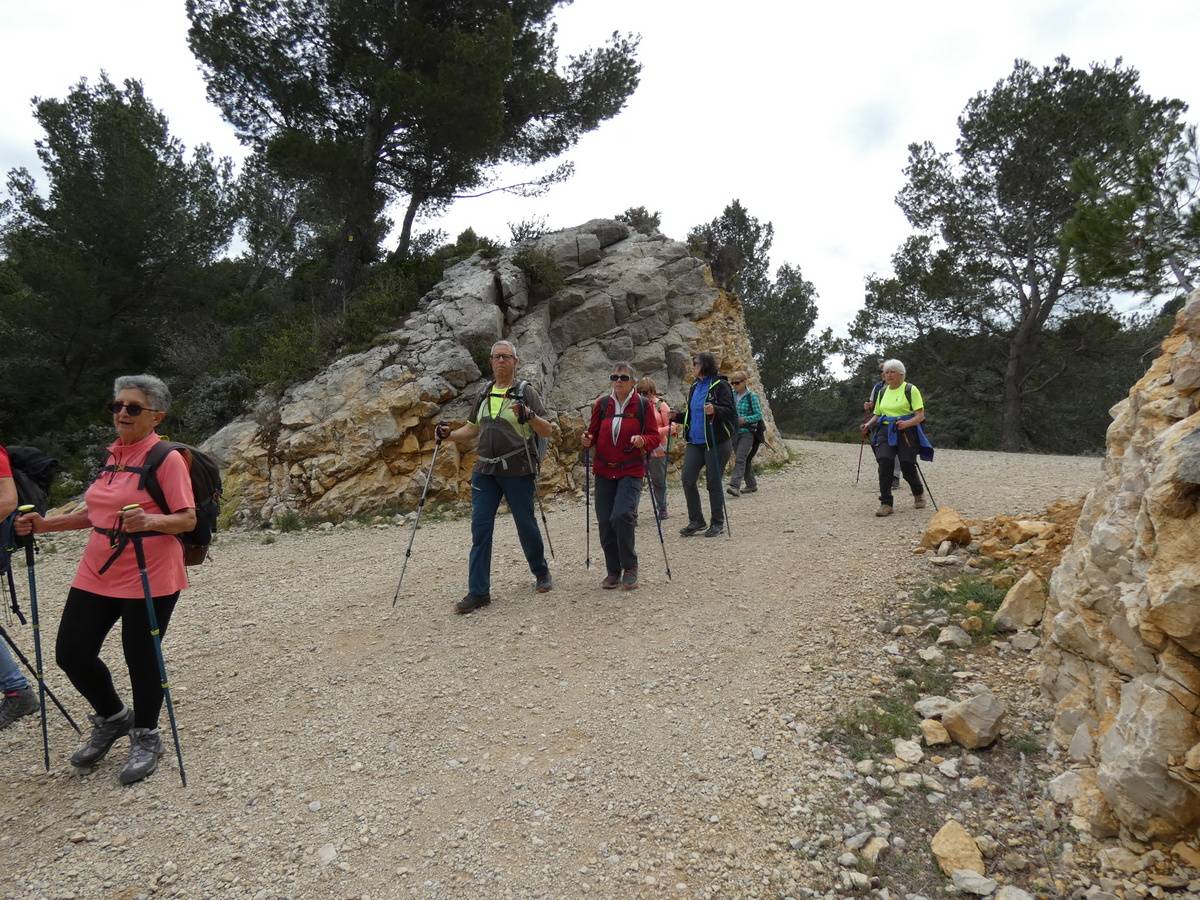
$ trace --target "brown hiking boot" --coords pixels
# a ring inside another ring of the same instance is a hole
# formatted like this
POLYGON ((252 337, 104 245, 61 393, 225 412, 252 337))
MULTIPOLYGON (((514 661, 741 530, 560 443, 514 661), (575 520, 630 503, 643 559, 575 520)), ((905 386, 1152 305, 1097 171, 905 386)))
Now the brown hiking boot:
POLYGON ((619 586, 621 578, 620 574, 615 574, 609 573, 602 581, 600 585, 604 589, 609 590, 617 588, 619 586))
POLYGON ((914 509, 924 509, 927 505, 926 499, 924 494, 914 495, 914 509))
POLYGON ((893 506, 885 504, 882 504, 875 514, 878 517, 885 517, 893 514, 893 506))

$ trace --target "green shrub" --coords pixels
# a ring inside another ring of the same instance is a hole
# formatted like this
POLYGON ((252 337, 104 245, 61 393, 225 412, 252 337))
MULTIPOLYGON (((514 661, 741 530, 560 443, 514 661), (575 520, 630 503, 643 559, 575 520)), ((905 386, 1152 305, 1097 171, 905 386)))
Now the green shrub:
POLYGON ((295 511, 287 510, 275 518, 274 527, 279 531, 285 533, 295 532, 302 529, 304 524, 303 520, 295 511))
POLYGON ((565 279, 556 262, 544 252, 533 248, 524 248, 513 255, 513 263, 525 274, 531 296, 535 299, 545 299, 563 288, 565 279))

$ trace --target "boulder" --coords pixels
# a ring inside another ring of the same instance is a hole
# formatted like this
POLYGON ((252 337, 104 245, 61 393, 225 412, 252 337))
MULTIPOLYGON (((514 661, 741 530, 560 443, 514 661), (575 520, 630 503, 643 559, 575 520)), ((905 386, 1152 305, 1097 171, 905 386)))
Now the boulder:
POLYGON ((1032 539, 1045 537, 1055 530, 1056 526, 1052 523, 1039 520, 1016 520, 1006 523, 1004 530, 1004 537, 1011 544, 1020 544, 1032 539))
POLYGON ((1200 529, 1197 525, 1197 487, 1200 482, 1200 411, 1196 408, 1200 381, 1200 291, 1194 291, 1177 315, 1175 325, 1144 375, 1113 410, 1102 471, 1082 510, 1070 545, 1050 578, 1040 683, 1055 704, 1054 738, 1074 755, 1083 753, 1080 725, 1086 722, 1096 768, 1095 793, 1086 802, 1092 835, 1121 826, 1140 841, 1170 839, 1193 832, 1200 823, 1200 778, 1181 762, 1200 736, 1200 529))
POLYGON ((900 739, 894 739, 893 746, 895 756, 902 761, 911 765, 915 765, 923 759, 923 752, 917 742, 900 739))
POLYGON ((953 625, 948 625, 941 629, 936 640, 937 645, 948 645, 960 648, 965 648, 971 646, 971 640, 970 636, 963 628, 953 625))
POLYGON ((1038 625, 1042 620, 1045 611, 1046 599, 1045 587, 1042 581, 1032 570, 1024 574, 1007 592, 1003 601, 993 618, 993 622, 999 631, 1013 631, 1038 625))
MULTIPOLYGON (((490 377, 487 350, 500 338, 515 343, 521 362, 517 375, 536 388, 556 428, 539 478, 542 492, 577 492, 579 439, 586 405, 607 388, 611 363, 625 359, 656 380, 661 396, 675 409, 682 404, 689 385, 691 355, 701 349, 716 352, 723 372, 744 368, 763 404, 768 427, 760 461, 781 461, 788 457, 763 393, 739 299, 717 288, 705 263, 677 241, 634 233, 625 223, 595 220, 536 239, 534 249, 551 257, 565 277, 564 287, 550 297, 538 296, 514 260, 519 248, 508 248, 490 260, 478 254, 447 269, 439 282, 395 331, 380 337, 372 348, 337 359, 310 380, 293 386, 211 437, 202 445, 223 463, 227 502, 235 504, 235 521, 244 524, 268 523, 286 510, 311 518, 331 520, 416 506, 435 448, 433 431, 436 421, 464 422, 490 377)), ((468 501, 474 452, 445 443, 439 451, 429 501, 468 501)))
POLYGON ((920 541, 921 545, 930 549, 934 549, 938 547, 945 541, 964 546, 972 542, 969 528, 958 512, 949 507, 942 507, 931 518, 920 541))
POLYGON ((952 877, 955 871, 965 870, 981 875, 985 872, 983 857, 974 839, 957 820, 949 819, 933 837, 930 846, 939 866, 946 875, 952 877))
POLYGON ((914 704, 914 708, 925 718, 930 719, 939 717, 955 705, 953 701, 945 697, 933 695, 920 697, 914 704))
POLYGON ((991 896, 996 889, 997 884, 995 880, 967 869, 957 869, 952 874, 952 881, 955 887, 961 892, 977 896, 991 896))
POLYGON ((942 713, 941 722, 954 741, 967 749, 975 749, 988 746, 999 736, 1000 729, 1005 713, 1005 703, 990 692, 985 690, 966 700, 956 703, 942 713))

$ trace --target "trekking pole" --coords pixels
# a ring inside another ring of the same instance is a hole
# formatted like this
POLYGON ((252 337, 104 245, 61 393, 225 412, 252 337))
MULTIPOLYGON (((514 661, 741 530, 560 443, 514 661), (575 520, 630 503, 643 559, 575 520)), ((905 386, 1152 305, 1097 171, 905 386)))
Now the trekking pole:
MULTIPOLYGON (((45 698, 46 694, 44 680, 40 628, 35 569, 35 542, 32 532, 26 539, 25 548, 26 564, 29 586, 32 627, 35 655, 35 675, 38 683, 39 705, 44 755, 44 767, 46 772, 50 771, 49 758, 48 733, 45 698)), ((33 504, 24 504, 17 509, 22 517, 35 511, 33 504)))
MULTIPOLYGON (((926 493, 929 497, 935 511, 940 510, 932 494, 918 461, 914 457, 914 463, 926 493)), ((905 434, 906 443, 912 448, 912 442, 908 439, 907 430, 905 434)))
POLYGON ((718 491, 721 501, 725 530, 728 538, 732 538, 732 530, 724 490, 721 485, 722 475, 719 464, 719 456, 715 441, 715 427, 706 421, 706 426, 712 439, 710 471, 705 476, 710 480, 715 472, 717 479, 718 491))
POLYGON ((524 443, 527 460, 533 480, 533 488, 547 542, 552 559, 556 559, 542 500, 538 490, 538 484, 539 470, 534 467, 531 454, 529 448, 529 442, 527 439, 524 443))
MULTIPOLYGON (((20 662, 24 665, 27 670, 36 676, 36 670, 1 624, 0 627, 0 637, 6 642, 20 662)), ((45 686, 46 694, 55 705, 59 711, 76 732, 81 734, 81 729, 73 719, 50 688, 45 686)))
MULTIPOLYGON (((161 642, 161 634, 154 606, 141 535, 128 535, 133 544, 144 595, 151 635, 154 645, 164 699, 171 728, 182 786, 187 787, 186 777, 174 710, 161 642)), ((142 508, 139 504, 131 504, 122 508, 122 513, 142 508)))
POLYGON ((585 568, 590 571, 590 475, 591 471, 590 458, 590 448, 584 448, 583 455, 585 474, 585 535, 586 555, 585 568))
POLYGON ((442 439, 435 439, 435 448, 425 483, 419 501, 415 519, 406 551, 401 573, 394 596, 392 607, 395 608, 413 545, 431 481, 442 439))
MULTIPOLYGON (((645 467, 645 479, 651 502, 655 518, 667 576, 670 582, 672 578, 666 551, 658 505, 649 471, 649 466, 645 467)), ((643 453, 643 460, 647 458, 643 453)))
POLYGON ((11 600, 10 611, 14 614, 21 625, 28 624, 19 606, 18 602, 13 573, 10 564, 5 570, 6 578, 11 600))

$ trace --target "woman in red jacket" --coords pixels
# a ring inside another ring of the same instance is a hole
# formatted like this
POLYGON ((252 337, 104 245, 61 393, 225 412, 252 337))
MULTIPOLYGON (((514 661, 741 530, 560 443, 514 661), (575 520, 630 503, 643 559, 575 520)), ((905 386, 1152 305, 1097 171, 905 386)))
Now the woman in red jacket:
POLYGON ((635 590, 638 585, 638 560, 635 550, 635 536, 638 506, 646 470, 645 454, 655 449, 661 440, 654 410, 646 399, 634 390, 636 375, 628 363, 616 363, 610 376, 611 393, 594 404, 590 423, 582 438, 583 448, 595 447, 593 470, 596 476, 595 505, 601 543, 605 554, 607 574, 600 587, 607 589, 635 590))

